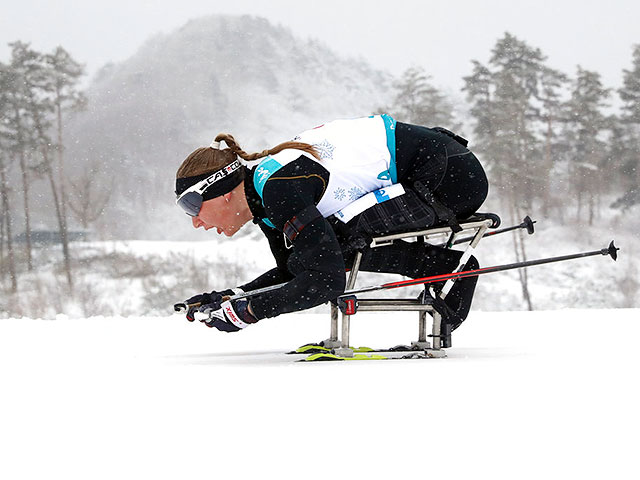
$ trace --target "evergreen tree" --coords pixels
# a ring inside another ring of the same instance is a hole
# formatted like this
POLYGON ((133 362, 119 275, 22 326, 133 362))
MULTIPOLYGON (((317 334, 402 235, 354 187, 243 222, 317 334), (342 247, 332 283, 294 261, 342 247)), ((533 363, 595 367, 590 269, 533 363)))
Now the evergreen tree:
POLYGON ((452 129, 456 129, 457 125, 454 124, 453 106, 441 92, 431 85, 429 76, 421 68, 413 67, 406 70, 398 81, 394 83, 396 94, 394 98, 392 107, 388 110, 395 117, 403 122, 431 126, 442 126, 452 129))
POLYGON ((619 89, 619 94, 624 103, 622 108, 623 112, 622 118, 626 121, 632 123, 640 124, 640 44, 633 46, 632 70, 623 69, 623 87, 619 89))
POLYGON ((11 214, 9 206, 9 190, 7 178, 7 168, 8 162, 5 156, 4 152, 0 152, 0 227, 0 232, 2 247, 0 250, 0 269, 2 272, 3 278, 8 269, 11 285, 11 293, 17 292, 18 287, 14 254, 12 240, 12 233, 11 214), (7 258, 6 262, 7 266, 5 269, 4 246, 5 241, 7 246, 7 258))
POLYGON ((637 136, 636 129, 634 125, 622 120, 619 116, 612 116, 611 120, 609 140, 607 144, 607 162, 614 184, 618 191, 625 193, 615 200, 611 206, 615 208, 627 209, 636 203, 635 196, 638 189, 634 187, 638 184, 636 180, 636 169, 638 162, 637 136))
POLYGON ((532 200, 540 196, 542 187, 537 183, 539 164, 530 159, 540 149, 540 143, 536 135, 536 122, 539 118, 539 110, 534 102, 538 98, 541 82, 541 72, 546 68, 544 64, 545 58, 539 49, 530 47, 509 33, 505 33, 493 49, 489 67, 475 61, 473 73, 464 79, 467 96, 472 106, 471 112, 476 120, 475 131, 486 161, 490 168, 494 182, 503 192, 502 198, 506 201, 514 201, 524 208, 530 207, 532 200))
POLYGON ((63 221, 66 227, 67 221, 66 207, 68 202, 65 187, 66 182, 64 167, 63 116, 63 112, 69 109, 78 110, 85 108, 87 100, 83 93, 77 89, 77 85, 84 72, 83 67, 72 58, 68 52, 61 47, 57 47, 52 54, 45 55, 45 61, 53 81, 53 103, 55 107, 57 139, 56 145, 58 162, 58 183, 60 190, 61 212, 63 221))
MULTIPOLYGON (((32 70, 37 61, 33 55, 23 55, 17 58, 13 55, 10 63, 6 68, 4 88, 7 104, 4 120, 8 141, 7 152, 10 158, 18 160, 22 184, 23 205, 24 209, 26 258, 28 271, 32 269, 30 211, 29 193, 31 180, 31 175, 28 163, 29 153, 36 149, 36 142, 34 130, 26 108, 29 92, 29 81, 25 77, 25 71, 32 70)), ((22 48, 24 44, 18 42, 10 45, 15 48, 22 48)))
MULTIPOLYGON (((542 192, 542 214, 548 217, 552 208, 560 203, 554 196, 553 174, 560 154, 567 148, 564 136, 558 134, 559 130, 558 126, 567 120, 564 111, 564 104, 562 95, 568 81, 567 76, 563 73, 545 66, 540 73, 540 89, 538 97, 540 104, 539 116, 542 123, 543 151, 542 167, 540 171, 542 183, 545 187, 542 192)), ((555 209, 559 211, 562 216, 562 209, 555 209)))
POLYGON ((623 87, 618 92, 623 103, 620 121, 628 127, 627 132, 628 136, 624 139, 630 147, 629 158, 626 165, 633 173, 627 177, 625 193, 613 206, 626 208, 640 202, 640 44, 634 46, 632 57, 632 70, 623 70, 623 87))
MULTIPOLYGON (((53 143, 49 135, 52 127, 51 115, 54 110, 54 104, 52 99, 55 88, 55 82, 46 65, 43 55, 31 49, 29 45, 22 42, 15 42, 10 44, 12 51, 11 66, 16 75, 17 81, 21 88, 21 97, 24 115, 32 131, 36 149, 40 157, 40 161, 33 169, 44 173, 49 182, 53 198, 53 203, 61 237, 65 271, 68 285, 72 287, 71 265, 66 222, 63 217, 59 189, 54 177, 51 150, 53 143)), ((26 192, 24 198, 28 198, 26 192)))
MULTIPOLYGON (((544 64, 546 59, 540 50, 529 46, 508 33, 496 42, 488 67, 475 60, 472 74, 465 78, 465 90, 472 107, 472 113, 476 119, 476 131, 484 160, 489 167, 492 184, 501 190, 500 199, 510 213, 513 221, 523 218, 525 212, 531 208, 533 200, 542 196, 547 186, 543 183, 547 176, 541 173, 545 165, 534 160, 540 155, 541 143, 536 133, 541 116, 539 105, 542 73, 547 68, 544 64)), ((533 309, 528 287, 528 279, 526 270, 519 271, 524 299, 529 308, 533 309)), ((519 242, 514 239, 514 249, 519 260, 527 259, 522 238, 519 242)))
POLYGON ((471 75, 463 78, 466 86, 462 89, 467 92, 467 97, 471 102, 471 108, 470 112, 475 121, 474 130, 475 138, 479 145, 478 150, 483 151, 483 150, 490 151, 493 134, 493 95, 492 72, 478 61, 473 60, 473 71, 471 75))
POLYGON ((584 196, 587 200, 589 225, 591 225, 596 215, 596 204, 604 186, 608 182, 603 182, 606 172, 604 164, 607 158, 606 145, 604 141, 604 135, 611 123, 603 111, 607 106, 606 101, 610 94, 610 89, 604 88, 599 73, 585 70, 578 66, 576 77, 572 83, 573 87, 571 97, 567 105, 567 110, 569 117, 566 136, 569 140, 572 147, 570 154, 571 184, 577 198, 577 215, 580 222, 584 196))
POLYGON ((7 174, 10 158, 10 149, 12 138, 10 126, 11 106, 9 93, 11 84, 13 80, 9 66, 0 62, 0 269, 3 281, 8 270, 11 284, 10 292, 17 293, 17 280, 12 239, 12 229, 7 174), (5 243, 7 253, 5 261, 5 243))
POLYGON ((536 127, 534 122, 540 117, 533 101, 538 95, 540 84, 540 73, 544 68, 543 63, 545 59, 539 49, 530 47, 507 32, 503 39, 499 40, 492 53, 490 62, 494 69, 494 79, 495 89, 493 115, 498 128, 494 133, 496 153, 503 169, 503 179, 506 183, 512 201, 527 210, 532 207, 531 201, 541 195, 541 189, 537 179, 541 178, 538 162, 532 161, 540 146, 535 134, 536 127))

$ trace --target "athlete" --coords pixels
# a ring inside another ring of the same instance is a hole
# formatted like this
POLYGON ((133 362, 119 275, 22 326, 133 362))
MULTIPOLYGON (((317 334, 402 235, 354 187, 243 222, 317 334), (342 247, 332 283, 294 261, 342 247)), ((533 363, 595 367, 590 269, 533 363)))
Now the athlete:
MULTIPOLYGON (((398 122, 387 114, 363 118, 334 121, 301 133, 294 139, 258 153, 246 154, 230 134, 219 134, 209 147, 198 148, 187 157, 177 171, 176 186, 177 204, 189 215, 195 228, 216 229, 219 234, 233 236, 248 221, 256 223, 267 238, 277 266, 247 283, 235 288, 196 295, 184 303, 200 305, 189 308, 186 318, 192 322, 196 311, 210 313, 203 323, 226 332, 238 331, 262 319, 309 308, 336 299, 345 289, 345 269, 351 265, 357 250, 364 251, 360 269, 365 271, 393 273, 415 278, 450 272, 458 265, 462 252, 422 243, 398 241, 388 246, 368 250, 368 239, 382 234, 423 229, 442 224, 457 228, 457 220, 467 218, 476 212, 487 196, 488 184, 484 170, 475 155, 466 148, 466 140, 443 128, 430 128, 398 122), (232 295, 286 282, 283 287, 248 298, 229 300, 232 295)), ((457 328, 469 312, 477 277, 458 280, 445 299, 443 318, 451 330, 457 328)), ((471 256, 465 268, 478 269, 477 260, 471 256)))

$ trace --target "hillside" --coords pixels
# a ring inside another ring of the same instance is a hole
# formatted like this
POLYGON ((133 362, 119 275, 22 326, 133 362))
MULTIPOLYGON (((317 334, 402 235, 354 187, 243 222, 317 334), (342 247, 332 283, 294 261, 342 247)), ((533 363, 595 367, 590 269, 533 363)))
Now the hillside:
POLYGON ((214 135, 222 131, 233 133, 246 150, 261 150, 292 137, 298 132, 334 118, 366 115, 385 102, 389 76, 356 59, 346 58, 318 43, 297 38, 288 30, 256 16, 215 16, 193 20, 174 32, 155 36, 142 45, 132 57, 120 63, 106 66, 95 77, 88 90, 88 110, 75 115, 67 132, 69 170, 78 174, 88 167, 94 170, 102 186, 113 191, 101 228, 102 238, 157 238, 161 233, 163 237, 181 238, 180 234, 170 228, 173 221, 184 220, 173 204, 173 182, 177 165, 195 148, 209 143, 214 135), (137 221, 141 216, 145 218, 144 226, 137 221))

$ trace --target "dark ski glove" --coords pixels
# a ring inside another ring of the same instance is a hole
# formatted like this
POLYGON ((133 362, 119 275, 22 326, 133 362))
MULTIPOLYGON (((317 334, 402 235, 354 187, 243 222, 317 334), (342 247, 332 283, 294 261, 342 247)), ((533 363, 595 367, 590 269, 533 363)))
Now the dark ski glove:
POLYGON ((223 302, 218 310, 209 312, 209 318, 202 319, 201 322, 205 323, 208 327, 215 328, 221 331, 228 332, 236 332, 246 327, 250 324, 255 323, 258 321, 249 311, 249 301, 246 299, 240 299, 236 300, 223 302))
POLYGON ((207 293, 203 293, 192 297, 184 301, 188 308, 186 315, 187 320, 191 322, 195 321, 195 312, 205 312, 218 310, 221 308, 221 304, 225 301, 225 298, 243 292, 239 289, 228 289, 220 292, 214 291, 207 293))

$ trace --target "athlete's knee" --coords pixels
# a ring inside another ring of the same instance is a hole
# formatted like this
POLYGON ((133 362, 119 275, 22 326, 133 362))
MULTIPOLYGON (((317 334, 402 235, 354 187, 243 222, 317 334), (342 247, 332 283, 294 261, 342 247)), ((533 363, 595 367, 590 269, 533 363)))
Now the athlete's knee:
POLYGON ((466 265, 466 269, 469 270, 474 270, 479 268, 479 263, 475 256, 471 256, 467 262, 466 265))

